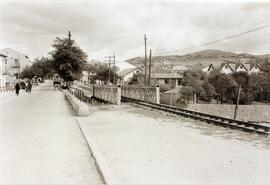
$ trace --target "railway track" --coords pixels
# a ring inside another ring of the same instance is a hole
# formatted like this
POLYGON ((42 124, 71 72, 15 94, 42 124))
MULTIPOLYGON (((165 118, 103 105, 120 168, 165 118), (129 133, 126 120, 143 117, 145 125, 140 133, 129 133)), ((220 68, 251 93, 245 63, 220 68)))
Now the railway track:
POLYGON ((266 135, 266 136, 270 134, 270 127, 262 125, 252 123, 223 117, 218 116, 204 113, 190 110, 184 109, 177 107, 163 104, 159 104, 147 102, 145 102, 124 97, 122 97, 122 101, 124 102, 128 102, 139 105, 162 111, 181 116, 186 117, 216 125, 224 127, 229 127, 229 128, 243 131, 247 132, 260 134, 262 135, 266 135))

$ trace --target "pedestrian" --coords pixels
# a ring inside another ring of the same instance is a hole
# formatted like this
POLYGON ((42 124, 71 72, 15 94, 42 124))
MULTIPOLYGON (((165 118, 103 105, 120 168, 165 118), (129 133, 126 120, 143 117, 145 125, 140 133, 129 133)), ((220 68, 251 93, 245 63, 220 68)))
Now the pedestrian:
POLYGON ((27 92, 30 93, 31 93, 32 85, 30 81, 29 81, 27 85, 27 92))
POLYGON ((18 82, 17 82, 15 86, 15 91, 18 97, 19 94, 20 88, 20 86, 18 82))

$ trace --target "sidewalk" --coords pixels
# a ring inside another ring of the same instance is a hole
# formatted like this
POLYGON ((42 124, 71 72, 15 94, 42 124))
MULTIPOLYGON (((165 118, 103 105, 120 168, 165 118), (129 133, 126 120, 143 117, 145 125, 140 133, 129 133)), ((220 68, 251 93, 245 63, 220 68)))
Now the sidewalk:
POLYGON ((19 96, 12 96, 4 100, 0 99, 0 180, 0 184, 101 184, 102 181, 92 158, 86 142, 75 120, 74 114, 69 105, 65 100, 61 92, 54 91, 48 83, 44 85, 34 88, 31 94, 22 94, 19 96))
POLYGON ((270 162, 270 143, 269 138, 261 137, 257 135, 227 129, 177 117, 169 117, 164 115, 160 112, 144 110, 126 105, 122 105, 119 109, 115 106, 104 106, 96 109, 93 114, 88 117, 83 117, 77 118, 83 131, 93 150, 96 158, 106 178, 106 174, 108 174, 107 182, 115 184, 264 184, 270 182, 270 162))

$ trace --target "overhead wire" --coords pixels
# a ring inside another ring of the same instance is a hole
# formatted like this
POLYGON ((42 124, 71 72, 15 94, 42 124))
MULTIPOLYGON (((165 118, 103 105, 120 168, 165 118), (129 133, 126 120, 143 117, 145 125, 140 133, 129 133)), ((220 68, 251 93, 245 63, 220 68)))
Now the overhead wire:
POLYGON ((242 36, 243 35, 258 31, 259 30, 260 30, 270 27, 270 23, 269 25, 266 25, 258 28, 252 29, 247 31, 232 35, 225 37, 221 39, 211 41, 203 43, 199 45, 188 47, 180 49, 174 50, 163 52, 161 52, 155 55, 161 55, 177 52, 187 50, 194 49, 200 47, 214 44, 220 42, 231 39, 242 36))

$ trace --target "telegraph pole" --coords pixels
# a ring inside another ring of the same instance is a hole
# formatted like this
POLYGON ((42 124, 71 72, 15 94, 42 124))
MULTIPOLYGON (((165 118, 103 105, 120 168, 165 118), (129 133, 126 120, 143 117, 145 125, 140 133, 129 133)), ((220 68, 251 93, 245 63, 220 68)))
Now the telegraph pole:
POLYGON ((237 99, 234 113, 234 119, 238 118, 237 117, 238 107, 240 97, 241 89, 241 84, 239 84, 238 89, 237 99))
POLYGON ((144 38, 145 52, 145 78, 144 82, 145 80, 145 86, 147 82, 147 45, 146 40, 147 42, 146 34, 144 34, 144 38))
MULTIPOLYGON (((109 59, 109 82, 110 84, 111 76, 111 68, 110 70, 111 66, 111 59, 114 58, 114 66, 115 64, 115 53, 114 56, 106 56, 104 57, 109 59)), ((115 74, 114 73, 114 75, 115 75, 115 74)))
POLYGON ((72 37, 71 32, 72 31, 69 31, 68 34, 69 40, 71 40, 71 35, 72 37))
POLYGON ((109 85, 110 85, 111 74, 110 73, 111 73, 110 69, 111 61, 111 57, 109 57, 109 85))
POLYGON ((115 63, 116 61, 115 54, 114 52, 113 59, 114 57, 113 71, 114 76, 113 79, 114 85, 116 85, 116 74, 115 63))
POLYGON ((152 55, 152 51, 150 48, 149 59, 149 86, 151 83, 151 65, 152 55))

